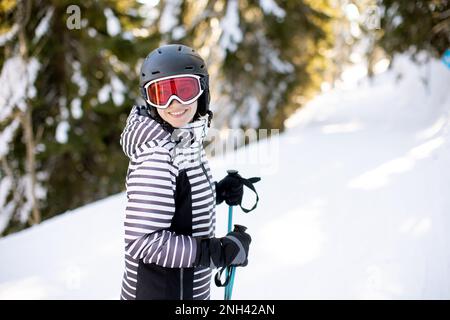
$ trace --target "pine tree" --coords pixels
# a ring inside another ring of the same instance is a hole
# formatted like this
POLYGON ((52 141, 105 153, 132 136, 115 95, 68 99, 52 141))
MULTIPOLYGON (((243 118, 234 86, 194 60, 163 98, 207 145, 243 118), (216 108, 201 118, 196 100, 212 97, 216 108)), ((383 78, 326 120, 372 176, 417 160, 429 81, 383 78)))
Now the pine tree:
POLYGON ((379 40, 378 44, 386 51, 388 55, 392 56, 396 53, 411 50, 413 54, 423 50, 436 57, 440 57, 444 51, 450 47, 450 1, 446 0, 420 0, 408 1, 382 0, 381 3, 383 13, 381 21, 381 26, 383 33, 379 40))
POLYGON ((3 80, 10 81, 16 80, 8 92, 2 89, 0 97, 3 101, 0 121, 3 145, 2 152, 0 206, 5 209, 0 214, 3 223, 0 233, 8 226, 6 233, 31 225, 47 218, 123 190, 123 179, 127 164, 118 141, 127 113, 138 95, 136 66, 151 46, 159 41, 157 34, 141 37, 133 34, 142 24, 144 19, 138 13, 139 5, 129 1, 84 1, 76 4, 72 1, 24 1, 3 2, 0 9, 2 17, 0 43, 3 48, 0 59, 3 80))
POLYGON ((180 41, 197 48, 201 55, 205 57, 209 66, 213 99, 212 108, 215 113, 215 126, 237 128, 274 128, 283 129, 283 121, 317 91, 328 67, 326 53, 333 44, 331 25, 331 17, 335 14, 329 1, 293 1, 219 0, 201 1, 161 1, 162 16, 159 22, 163 27, 166 42, 180 41), (166 11, 172 13, 171 24, 163 21, 166 11))
POLYGON ((124 155, 119 144, 120 135, 131 107, 135 103, 144 103, 139 95, 138 81, 139 69, 144 57, 152 50, 166 43, 181 43, 194 47, 206 60, 210 76, 214 127, 283 129, 283 121, 318 91, 321 83, 329 72, 329 49, 333 46, 332 18, 338 10, 330 5, 331 0, 285 0, 209 0, 205 1, 181 0, 162 0, 152 5, 127 0, 111 1, 89 1, 11 0, 0 3, 0 64, 2 79, 11 82, 10 91, 0 91, 3 106, 0 112, 0 207, 7 208, 0 213, 0 232, 6 234, 82 205, 124 190, 124 182, 128 160, 124 155))

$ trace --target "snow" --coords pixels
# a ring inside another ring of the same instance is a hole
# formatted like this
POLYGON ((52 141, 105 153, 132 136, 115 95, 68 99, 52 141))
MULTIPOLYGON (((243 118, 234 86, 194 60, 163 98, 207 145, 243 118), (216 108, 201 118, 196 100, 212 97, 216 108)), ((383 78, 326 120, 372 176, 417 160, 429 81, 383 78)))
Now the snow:
POLYGON ((345 14, 350 21, 358 21, 358 20, 360 17, 359 9, 358 8, 355 4, 351 3, 348 3, 344 8, 344 10, 345 14))
POLYGON ((81 100, 78 98, 74 98, 76 99, 73 99, 70 106, 71 106, 71 113, 74 119, 79 119, 82 117, 83 113, 83 111, 81 107, 81 100))
POLYGON ((70 114, 69 110, 67 107, 67 98, 65 97, 60 97, 58 103, 59 101, 60 113, 60 121, 57 126, 55 133, 55 138, 58 143, 63 144, 67 143, 68 139, 68 133, 70 130, 70 125, 68 121, 70 114))
POLYGON ((94 38, 96 37, 98 33, 97 32, 95 28, 88 28, 88 33, 89 37, 94 38))
POLYGON ((20 178, 19 183, 19 187, 24 195, 25 200, 26 200, 24 204, 18 209, 18 214, 19 220, 21 223, 25 223, 31 214, 32 208, 32 182, 30 174, 26 174, 20 178))
MULTIPOLYGON (((0 208, 5 208, 7 197, 13 185, 12 177, 6 176, 0 180, 0 208)), ((3 212, 0 216, 0 233, 4 231, 4 230, 7 226, 11 217, 12 211, 7 212, 3 212)))
POLYGON ((12 185, 12 181, 11 177, 5 176, 0 182, 0 207, 4 207, 5 202, 6 204, 6 199, 10 190, 12 185))
POLYGON ((230 128, 239 129, 242 125, 246 126, 250 128, 258 128, 260 120, 259 119, 260 104, 258 100, 255 96, 251 95, 244 99, 243 106, 242 110, 233 113, 230 117, 231 117, 230 124, 230 128))
MULTIPOLYGON (((24 113, 27 109, 27 99, 31 99, 35 97, 36 93, 36 89, 34 85, 40 66, 39 61, 35 58, 25 60, 19 56, 13 56, 4 62, 0 76, 0 81, 2 84, 0 87, 0 122, 4 126, 0 133, 0 159, 7 162, 12 159, 6 159, 6 155, 10 152, 9 145, 20 125, 19 114, 14 114, 17 109, 24 113)), ((18 204, 17 199, 13 199, 8 203, 4 203, 11 191, 12 184, 7 180, 12 177, 6 176, 1 176, 0 205, 0 233, 3 232, 12 216, 15 208, 18 204)), ((28 209, 30 208, 28 198, 27 201, 19 210, 19 218, 25 221, 29 213, 28 209)), ((22 185, 20 180, 18 188, 27 192, 27 185, 22 185)), ((6 173, 11 176, 14 173, 6 173)))
POLYGON ((157 7, 159 0, 156 0, 154 4, 150 3, 146 3, 140 6, 138 10, 138 15, 143 18, 144 18, 144 20, 141 26, 142 28, 141 33, 146 33, 148 34, 144 36, 149 36, 149 31, 145 28, 147 28, 157 23, 158 18, 159 19, 160 15, 160 11, 158 7, 157 7), (143 31, 146 30, 148 31, 143 31))
POLYGON ((266 64, 271 66, 273 70, 277 71, 279 73, 292 73, 294 70, 294 66, 290 63, 286 61, 282 61, 280 58, 280 53, 278 49, 273 48, 271 44, 267 40, 264 34, 260 30, 255 34, 261 44, 261 49, 263 53, 264 60, 261 60, 261 63, 266 64))
POLYGON ((79 92, 77 93, 81 96, 84 96, 87 92, 88 87, 87 80, 82 76, 81 69, 81 65, 79 61, 73 61, 72 63, 73 71, 71 79, 73 83, 77 85, 79 88, 79 92))
POLYGON ((125 99, 124 94, 126 90, 126 88, 122 81, 118 78, 118 77, 115 76, 111 77, 112 98, 112 99, 115 105, 120 107, 123 103, 125 99))
MULTIPOLYGON (((13 114, 17 109, 24 113, 27 108, 27 99, 32 99, 37 94, 34 85, 40 65, 37 59, 33 58, 26 60, 19 56, 13 56, 4 62, 0 76, 0 82, 3 84, 0 87, 0 122, 4 126, 0 133, 0 159, 11 161, 5 157, 10 151, 10 144, 20 126, 20 121, 17 114, 13 114)), ((13 200, 8 203, 6 200, 11 191, 12 186, 11 177, 7 176, 2 176, 0 189, 0 232, 3 232, 12 216, 17 203, 13 200)), ((20 208, 19 219, 25 220, 29 213, 25 210, 29 209, 28 201, 20 208)), ((26 191, 26 185, 21 185, 19 180, 19 187, 26 191)))
POLYGON ((260 6, 263 10, 265 14, 272 14, 279 18, 284 18, 286 14, 286 12, 281 8, 280 8, 274 0, 259 0, 260 6))
POLYGON ((0 132, 0 159, 7 155, 9 151, 8 147, 10 142, 11 142, 14 137, 15 132, 19 126, 20 123, 18 119, 15 119, 5 128, 0 132))
POLYGON ((134 41, 135 37, 134 35, 135 33, 139 33, 140 30, 147 30, 143 32, 149 33, 148 30, 144 29, 136 29, 138 30, 133 29, 132 31, 124 31, 122 34, 122 39, 130 41, 134 41))
POLYGON ((55 138, 58 143, 63 144, 67 143, 68 139, 68 131, 70 130, 70 126, 68 122, 64 120, 59 123, 56 129, 56 133, 55 138))
POLYGON ((14 38, 20 29, 20 25, 16 23, 16 24, 13 25, 9 31, 5 33, 0 35, 0 46, 2 46, 6 44, 9 41, 14 38))
POLYGON ((267 104, 267 108, 269 112, 269 115, 274 116, 274 115, 276 111, 276 107, 278 102, 282 97, 284 93, 287 88, 287 86, 286 82, 282 81, 276 86, 278 87, 274 88, 270 99, 267 104))
POLYGON ((245 101, 247 108, 246 116, 243 120, 242 123, 250 128, 258 128, 260 122, 259 117, 260 105, 256 97, 252 96, 250 96, 245 99, 245 101))
POLYGON ((241 42, 243 38, 242 30, 239 27, 239 9, 237 0, 231 0, 227 2, 226 14, 220 22, 222 33, 220 40, 220 45, 223 50, 228 50, 234 52, 237 48, 237 44, 241 42))
POLYGON ((118 35, 121 31, 121 27, 119 19, 115 16, 113 12, 109 7, 104 10, 104 14, 107 20, 107 31, 108 35, 113 36, 114 36, 118 35))
POLYGON ((0 232, 3 232, 7 227, 11 219, 14 212, 15 206, 14 202, 12 201, 2 207, 2 215, 0 215, 0 232))
POLYGON ((10 117, 14 107, 17 106, 24 112, 26 107, 25 100, 28 97, 32 98, 34 93, 35 93, 34 84, 40 65, 36 58, 32 58, 26 61, 19 56, 13 56, 5 61, 2 68, 0 76, 0 81, 2 84, 0 87, 0 106, 3 106, 0 110, 0 123, 9 117, 10 117))
POLYGON ((98 91, 97 98, 99 102, 100 103, 104 103, 109 100, 109 96, 111 92, 111 85, 107 84, 106 84, 98 91))
POLYGON ((379 74, 384 72, 388 69, 390 61, 388 59, 384 58, 382 59, 381 59, 374 65, 373 70, 374 74, 379 74))
POLYGON ((123 241, 120 236, 123 228, 119 222, 125 209, 123 193, 67 213, 62 216, 58 216, 26 231, 17 233, 7 237, 0 242, 0 253, 2 261, 16 261, 15 268, 11 268, 13 264, 2 263, 1 269, 0 299, 22 298, 27 299, 69 298, 74 299, 117 299, 119 290, 122 271, 122 255, 123 241), (25 254, 17 255, 18 250, 24 250, 25 254), (7 243, 13 241, 15 250, 7 243))
POLYGON ((156 6, 159 2, 159 0, 139 0, 136 2, 150 6, 156 6))
POLYGON ((174 40, 178 40, 184 38, 186 34, 186 31, 184 27, 182 26, 178 26, 174 28, 172 34, 174 40))
POLYGON ((60 97, 59 100, 60 112, 60 116, 62 120, 66 120, 68 119, 70 114, 68 109, 67 108, 67 98, 65 97, 60 97))
MULTIPOLYGON (((447 214, 450 208, 450 167, 450 93, 448 89, 450 71, 442 62, 433 60, 421 66, 415 66, 404 56, 394 61, 393 68, 370 81, 364 80, 320 95, 286 121, 287 130, 282 134, 210 160, 214 178, 221 179, 228 168, 236 168, 244 177, 261 176, 263 180, 256 185, 260 198, 257 209, 247 215, 235 208, 234 222, 248 226, 252 241, 248 267, 237 269, 233 294, 233 299, 450 299, 450 219, 447 214)), ((126 195, 121 193, 58 216, 29 229, 0 239, 0 299, 24 298, 51 299, 118 299, 123 269, 123 223, 126 195)), ((227 206, 219 205, 217 213, 217 237, 226 234, 227 206)), ((223 291, 212 283, 212 299, 223 299, 223 291)), ((250 202, 250 192, 244 199, 245 206, 250 202)))
POLYGON ((165 0, 165 5, 160 17, 159 24, 159 29, 162 34, 164 34, 170 32, 178 23, 178 14, 179 16, 181 10, 180 5, 181 7, 181 1, 179 0, 167 0, 166 2, 165 0))
POLYGON ((294 68, 292 64, 288 62, 284 61, 283 61, 279 58, 279 54, 278 50, 264 48, 267 57, 267 61, 270 62, 274 69, 280 73, 288 73, 293 72, 294 68))
POLYGON ((53 17, 54 10, 53 6, 47 10, 47 11, 45 15, 41 20, 35 30, 35 36, 33 39, 33 43, 34 43, 38 42, 43 35, 48 31, 49 27, 49 23, 52 17, 53 17))
POLYGON ((117 106, 121 106, 125 100, 125 96, 126 88, 122 81, 116 76, 112 76, 110 84, 105 85, 98 91, 97 98, 100 103, 106 103, 109 99, 111 93, 113 102, 117 106))

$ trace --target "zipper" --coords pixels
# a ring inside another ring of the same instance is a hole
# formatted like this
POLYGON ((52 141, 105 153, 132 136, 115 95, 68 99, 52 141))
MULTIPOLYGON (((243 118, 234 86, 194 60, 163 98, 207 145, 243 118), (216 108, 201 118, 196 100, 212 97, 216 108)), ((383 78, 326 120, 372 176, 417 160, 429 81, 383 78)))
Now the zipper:
POLYGON ((204 164, 205 163, 201 162, 201 167, 208 181, 209 185, 209 186, 211 190, 212 195, 214 196, 214 194, 211 182, 206 170, 205 166, 204 168, 204 164))
POLYGON ((181 268, 180 271, 180 300, 183 300, 183 291, 184 287, 183 289, 184 272, 184 268, 181 268))
MULTIPOLYGON (((180 271, 180 300, 183 300, 184 296, 183 297, 184 282, 183 284, 184 274, 184 268, 181 268, 180 271)), ((211 181, 210 180, 203 162, 199 162, 201 163, 202 172, 203 171, 208 181, 212 194, 213 194, 213 190, 212 188, 211 181)))

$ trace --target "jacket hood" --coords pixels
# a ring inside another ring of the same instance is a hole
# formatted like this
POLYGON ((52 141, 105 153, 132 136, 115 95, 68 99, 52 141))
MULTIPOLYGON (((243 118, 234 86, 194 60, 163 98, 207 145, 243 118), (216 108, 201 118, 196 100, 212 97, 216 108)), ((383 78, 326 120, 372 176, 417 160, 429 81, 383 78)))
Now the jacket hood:
POLYGON ((134 105, 128 117, 124 130, 121 135, 120 142, 124 153, 131 159, 136 159, 144 150, 144 145, 155 145, 167 142, 173 142, 177 148, 190 148, 194 146, 202 145, 203 141, 207 134, 209 114, 202 116, 197 120, 186 125, 180 128, 167 128, 145 113, 141 112, 143 107, 134 105))

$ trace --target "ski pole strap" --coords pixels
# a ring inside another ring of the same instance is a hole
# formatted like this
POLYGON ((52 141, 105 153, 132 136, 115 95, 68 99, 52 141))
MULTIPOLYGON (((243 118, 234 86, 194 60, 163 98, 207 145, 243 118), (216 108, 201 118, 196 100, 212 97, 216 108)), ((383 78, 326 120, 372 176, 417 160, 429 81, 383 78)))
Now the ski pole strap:
POLYGON ((215 276, 215 278, 214 280, 217 287, 226 287, 230 281, 232 269, 234 267, 224 267, 219 269, 215 276), (225 281, 222 284, 221 278, 224 271, 226 271, 225 275, 226 275, 225 281))
POLYGON ((256 200, 254 206, 249 209, 243 208, 241 203, 240 205, 241 209, 246 213, 247 213, 255 209, 257 206, 259 199, 258 193, 257 192, 253 184, 261 180, 261 178, 259 177, 254 177, 246 179, 241 177, 240 178, 242 182, 242 183, 255 193, 256 197, 256 200))

